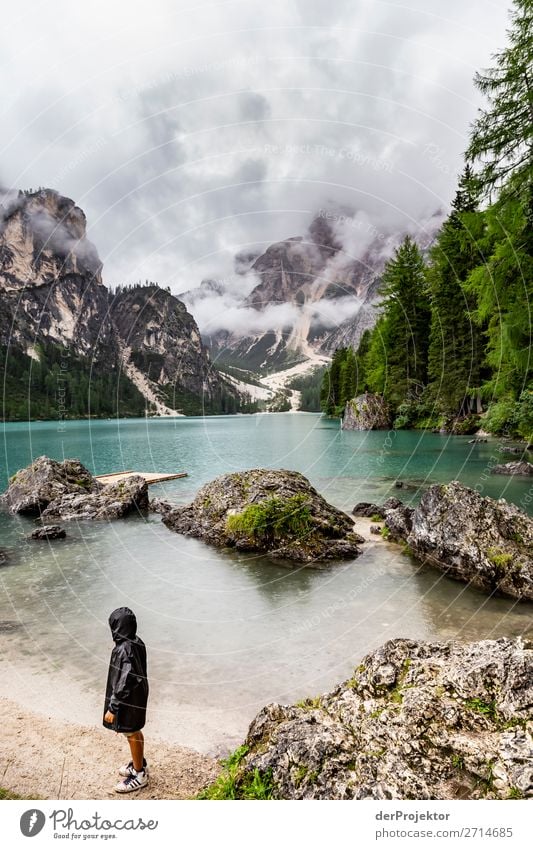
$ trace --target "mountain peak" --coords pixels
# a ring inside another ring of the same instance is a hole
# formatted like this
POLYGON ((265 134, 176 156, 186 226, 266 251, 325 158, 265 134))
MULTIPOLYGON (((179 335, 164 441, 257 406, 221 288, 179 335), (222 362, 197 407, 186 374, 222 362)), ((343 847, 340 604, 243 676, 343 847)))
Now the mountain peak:
POLYGON ((86 218, 84 212, 69 198, 63 196, 54 190, 46 188, 27 192, 1 192, 0 197, 0 285, 7 289, 19 289, 29 285, 35 286, 55 281, 72 274, 90 277, 100 284, 102 265, 95 247, 86 237, 86 218))

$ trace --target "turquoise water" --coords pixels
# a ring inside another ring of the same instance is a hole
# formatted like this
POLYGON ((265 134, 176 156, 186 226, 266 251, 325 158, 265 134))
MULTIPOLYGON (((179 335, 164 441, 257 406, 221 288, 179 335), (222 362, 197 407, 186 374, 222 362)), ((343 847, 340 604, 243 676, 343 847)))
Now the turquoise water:
MULTIPOLYGON (((0 546, 8 550, 9 564, 0 570, 0 677, 19 697, 23 680, 52 682, 49 693, 31 691, 52 712, 71 699, 81 720, 100 722, 97 708, 104 687, 110 643, 106 620, 112 607, 128 603, 138 614, 141 635, 148 644, 152 690, 149 728, 166 737, 212 752, 240 741, 257 709, 269 701, 292 701, 327 689, 346 676, 365 653, 395 635, 426 639, 468 639, 519 634, 531 628, 530 606, 486 597, 410 560, 395 547, 378 540, 365 545, 360 558, 318 570, 284 568, 267 558, 219 551, 169 532, 155 515, 112 523, 70 523, 68 540, 34 544, 25 539, 33 522, 0 512, 0 546)), ((474 446, 465 438, 403 432, 341 432, 338 424, 310 413, 207 418, 67 422, 60 431, 55 423, 6 424, 0 474, 3 480, 37 456, 79 457, 95 474, 126 469, 163 472, 188 471, 189 477, 151 488, 152 494, 187 502, 203 483, 227 471, 264 466, 302 471, 330 502, 349 510, 357 500, 382 500, 392 493, 415 501, 426 484, 457 478, 493 497, 503 496, 527 509, 533 501, 530 481, 488 475, 490 464, 503 459, 496 441, 474 446), (394 490, 395 479, 413 483, 413 490, 394 490)))
POLYGON ((379 498, 392 493, 391 486, 396 478, 429 483, 459 479, 471 486, 482 487, 484 494, 494 497, 502 496, 533 512, 532 484, 531 480, 489 475, 487 469, 491 463, 514 459, 498 451, 498 440, 490 440, 487 444, 469 445, 469 437, 452 437, 422 432, 342 432, 336 420, 327 420, 316 414, 289 414, 168 419, 139 419, 67 422, 60 427, 54 422, 4 425, 0 465, 0 485, 7 486, 7 477, 43 453, 55 458, 78 457, 95 474, 128 469, 164 472, 187 471, 191 477, 158 488, 176 500, 187 500, 204 483, 225 472, 263 466, 295 469, 303 473, 336 504, 349 509, 355 497, 379 498))

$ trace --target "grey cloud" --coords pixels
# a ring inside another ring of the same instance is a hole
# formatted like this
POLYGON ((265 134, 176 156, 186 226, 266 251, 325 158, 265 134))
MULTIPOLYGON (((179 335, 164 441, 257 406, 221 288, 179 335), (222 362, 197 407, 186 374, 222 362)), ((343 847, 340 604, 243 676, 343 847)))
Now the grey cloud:
MULTIPOLYGON (((490 55, 504 42, 505 4, 449 0, 444 10, 439 0, 414 0, 409 4, 368 0, 305 0, 291 4, 275 0, 267 6, 255 0, 209 5, 209 11, 189 3, 153 0, 151 7, 58 2, 55 15, 34 6, 16 40, 18 7, 5 7, 1 37, 0 64, 11 98, 3 120, 4 147, 0 171, 7 187, 47 185, 59 175, 57 190, 75 199, 87 214, 90 235, 104 261, 104 280, 115 283, 149 277, 180 292, 196 287, 203 277, 231 277, 236 252, 263 249, 274 241, 302 233, 318 210, 326 206, 347 208, 379 231, 415 229, 452 198, 468 131, 480 99, 470 83, 475 70, 490 63, 490 55), (65 44, 50 61, 50 44, 65 44)), ((347 253, 359 250, 364 234, 345 232, 347 253)))
POLYGON ((266 118, 270 113, 270 106, 268 100, 265 96, 255 92, 250 92, 241 95, 241 113, 243 120, 250 121, 260 121, 266 118))

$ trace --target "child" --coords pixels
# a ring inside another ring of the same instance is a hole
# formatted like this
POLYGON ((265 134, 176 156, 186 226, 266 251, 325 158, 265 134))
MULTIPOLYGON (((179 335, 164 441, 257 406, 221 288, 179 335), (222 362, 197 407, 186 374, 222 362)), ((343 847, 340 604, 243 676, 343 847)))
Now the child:
POLYGON ((115 645, 111 654, 106 690, 103 723, 105 727, 124 734, 128 739, 132 760, 118 771, 125 778, 115 786, 116 792, 123 793, 137 790, 148 784, 148 768, 144 755, 144 738, 141 730, 145 724, 147 699, 149 690, 147 675, 146 649, 143 641, 136 635, 137 623, 134 613, 128 607, 122 607, 115 610, 110 614, 109 623, 115 645))

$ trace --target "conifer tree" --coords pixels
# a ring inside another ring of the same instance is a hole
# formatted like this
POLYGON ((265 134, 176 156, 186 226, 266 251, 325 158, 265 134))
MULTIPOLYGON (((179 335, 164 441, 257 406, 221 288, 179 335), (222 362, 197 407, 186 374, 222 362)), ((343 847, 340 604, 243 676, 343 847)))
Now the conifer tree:
POLYGON ((424 261, 416 244, 408 235, 385 267, 382 288, 384 313, 381 328, 386 365, 384 395, 395 406, 405 401, 413 401, 420 396, 427 379, 428 328, 430 319, 429 304, 424 261))
POLYGON ((321 389, 321 403, 322 409, 326 415, 339 415, 342 411, 343 405, 341 384, 342 380, 343 365, 347 352, 347 348, 340 348, 335 350, 330 368, 325 372, 321 389))
POLYGON ((486 394, 497 399, 507 398, 511 404, 532 382, 531 356, 532 338, 531 306, 533 297, 533 3, 529 0, 515 0, 508 37, 508 46, 494 57, 495 67, 475 77, 476 86, 488 97, 488 107, 481 111, 473 126, 467 158, 478 165, 478 176, 482 190, 488 194, 495 188, 499 190, 497 200, 486 211, 487 228, 495 247, 487 261, 471 272, 468 289, 477 297, 477 318, 488 325, 488 361, 493 371, 492 377, 486 386, 486 394))
POLYGON ((428 271, 431 305, 431 321, 428 360, 428 372, 430 395, 438 410, 449 416, 465 414, 479 410, 479 397, 475 391, 479 389, 483 351, 482 329, 473 320, 474 298, 462 288, 469 273, 483 258, 476 243, 483 231, 483 216, 476 211, 479 194, 479 187, 471 166, 467 165, 461 177, 450 215, 444 224, 430 253, 430 266, 428 271))
POLYGON ((488 100, 488 107, 480 111, 472 129, 467 160, 478 163, 481 186, 486 192, 502 186, 511 176, 518 173, 530 181, 533 164, 533 3, 529 0, 514 0, 514 8, 511 14, 511 27, 508 32, 509 45, 494 57, 494 67, 475 76, 475 84, 488 100))

